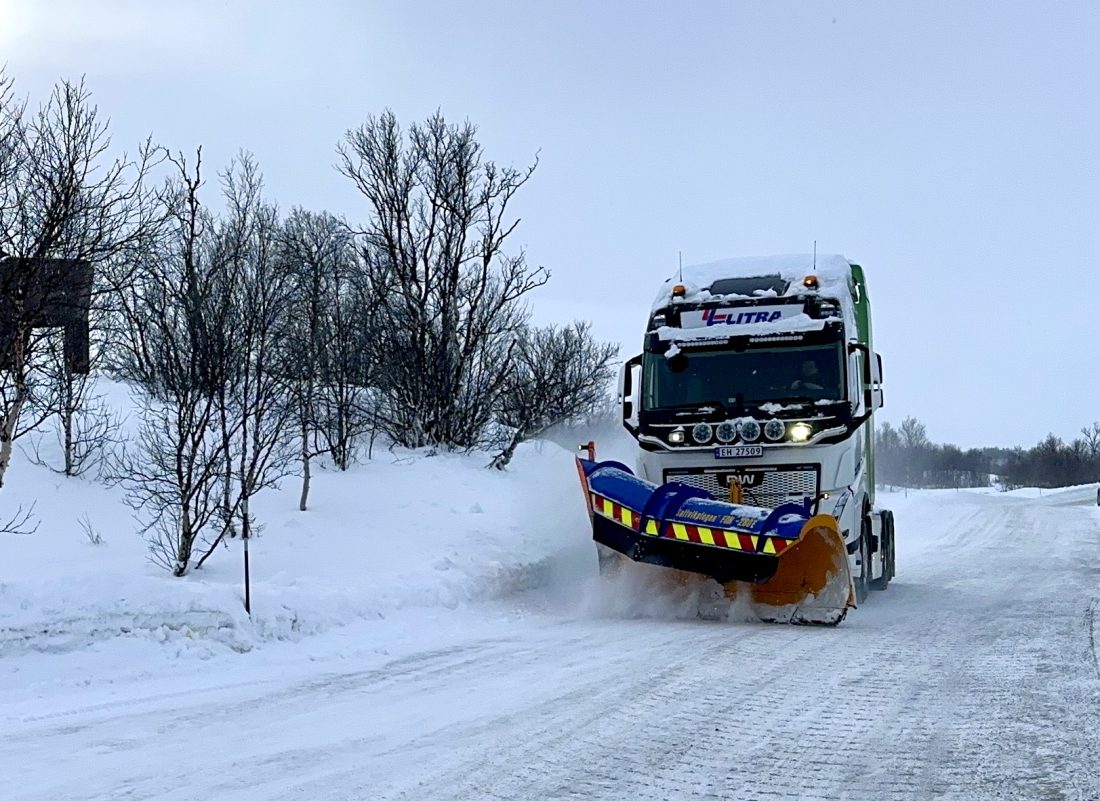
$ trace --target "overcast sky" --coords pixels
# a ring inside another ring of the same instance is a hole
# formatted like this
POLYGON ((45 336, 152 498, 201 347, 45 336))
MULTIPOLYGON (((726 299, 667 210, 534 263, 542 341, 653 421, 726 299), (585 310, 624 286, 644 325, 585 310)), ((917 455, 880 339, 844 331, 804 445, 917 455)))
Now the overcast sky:
POLYGON ((21 93, 39 102, 57 78, 85 76, 101 109, 110 115, 117 145, 132 148, 147 133, 176 150, 203 145, 206 164, 220 167, 241 147, 257 155, 271 196, 285 208, 297 205, 363 218, 366 206, 334 168, 336 144, 347 129, 389 106, 406 123, 441 109, 448 118, 476 122, 490 158, 527 165, 538 151, 541 165, 515 207, 523 220, 516 237, 532 261, 552 268, 553 280, 534 301, 540 321, 591 318, 599 335, 623 342, 623 356, 634 355, 655 286, 674 270, 679 250, 688 264, 730 256, 811 251, 842 253, 868 269, 876 335, 887 377, 885 420, 920 417, 933 439, 967 446, 1033 444, 1050 430, 1066 439, 1100 416, 1097 324, 1100 317, 1100 3, 929 2, 484 2, 281 2, 0 0, 0 57, 21 93))

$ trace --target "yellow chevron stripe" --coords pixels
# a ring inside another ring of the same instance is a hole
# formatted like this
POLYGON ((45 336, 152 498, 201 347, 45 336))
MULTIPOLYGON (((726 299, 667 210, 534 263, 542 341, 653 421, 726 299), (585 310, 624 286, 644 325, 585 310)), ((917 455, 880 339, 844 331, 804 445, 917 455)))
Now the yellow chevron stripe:
POLYGON ((701 540, 704 544, 711 545, 716 545, 710 529, 702 527, 697 528, 701 540))
POLYGON ((633 528, 633 511, 625 507, 622 507, 622 523, 628 527, 633 528))
POLYGON ((728 531, 722 531, 728 548, 735 550, 741 550, 739 540, 736 533, 728 531))
POLYGON ((685 524, 673 523, 672 526, 675 538, 682 540, 688 540, 688 536, 685 524))
POLYGON ((765 538, 763 552, 769 554, 776 555, 776 550, 774 544, 771 538, 765 538))
POLYGON ((757 535, 749 535, 754 550, 756 550, 758 546, 758 539, 759 539, 757 535))
POLYGON ((602 499, 602 509, 605 516, 613 518, 613 514, 614 506, 613 502, 607 499, 602 499))
POLYGON ((658 535, 659 531, 656 521, 652 519, 648 519, 646 526, 646 532, 644 533, 655 536, 658 535))

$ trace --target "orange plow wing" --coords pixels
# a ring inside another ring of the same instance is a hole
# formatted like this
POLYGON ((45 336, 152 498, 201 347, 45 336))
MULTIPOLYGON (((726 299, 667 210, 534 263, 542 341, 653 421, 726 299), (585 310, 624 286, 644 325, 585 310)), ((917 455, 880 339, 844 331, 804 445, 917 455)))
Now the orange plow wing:
POLYGON ((760 585, 733 581, 725 586, 726 596, 732 599, 746 593, 750 596, 754 614, 763 620, 784 623, 835 625, 843 620, 848 608, 855 605, 854 590, 844 541, 838 530, 836 519, 829 515, 815 515, 805 522, 800 539, 779 558, 778 569, 770 579, 760 585))

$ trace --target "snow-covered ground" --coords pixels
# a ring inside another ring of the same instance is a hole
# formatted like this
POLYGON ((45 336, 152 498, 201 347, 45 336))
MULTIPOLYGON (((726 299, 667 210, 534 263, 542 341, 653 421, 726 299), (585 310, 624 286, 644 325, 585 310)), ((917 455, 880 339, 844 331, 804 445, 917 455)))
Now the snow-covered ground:
POLYGON ((142 546, 114 492, 17 463, 1 495, 5 508, 36 497, 43 525, 33 537, 0 539, 0 791, 2 799, 544 799, 1100 799, 1100 623, 1100 523, 1094 487, 1036 493, 910 492, 883 497, 898 517, 898 577, 835 630, 696 620, 690 590, 668 590, 645 569, 600 583, 569 451, 548 443, 527 448, 506 475, 484 469, 485 458, 382 453, 349 473, 318 475, 310 512, 297 513, 295 481, 265 499, 260 514, 268 528, 253 546, 255 618, 240 610, 240 553, 231 548, 186 580, 170 579, 146 563, 142 546), (108 543, 95 547, 83 539, 75 520, 87 509, 108 543))
MULTIPOLYGON (((24 682, 3 679, 21 663, 13 657, 49 655, 42 665, 62 662, 57 655, 125 654, 121 663, 95 673, 113 673, 134 663, 129 654, 136 649, 168 664, 179 658, 199 660, 249 651, 279 641, 290 643, 352 622, 378 620, 407 608, 444 609, 507 595, 543 582, 563 554, 589 547, 587 521, 579 498, 572 453, 551 442, 523 445, 507 473, 489 469, 487 454, 460 455, 375 449, 374 458, 343 472, 315 467, 307 512, 298 511, 300 479, 288 476, 277 489, 260 494, 254 504, 263 531, 250 542, 252 619, 243 610, 243 560, 239 541, 229 541, 185 579, 175 579, 153 563, 121 490, 81 478, 66 478, 17 456, 0 493, 0 521, 33 505, 39 528, 32 535, 0 535, 0 683, 0 689, 26 689, 24 682), (104 542, 94 545, 81 527, 85 520, 104 542)), ((88 676, 50 669, 47 681, 54 687, 83 683, 88 676)), ((108 385, 117 408, 126 404, 124 387, 108 385)))

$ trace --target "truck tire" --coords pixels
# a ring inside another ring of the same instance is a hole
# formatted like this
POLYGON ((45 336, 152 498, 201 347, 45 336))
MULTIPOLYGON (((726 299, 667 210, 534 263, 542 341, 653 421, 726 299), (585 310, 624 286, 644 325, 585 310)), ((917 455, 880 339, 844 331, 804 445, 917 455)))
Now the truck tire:
POLYGON ((889 539, 889 558, 888 562, 889 568, 889 575, 891 580, 896 576, 896 542, 894 518, 892 512, 887 509, 884 513, 884 522, 888 523, 889 539))
POLYGON ((854 580, 857 607, 862 604, 870 594, 871 586, 871 556, 870 552, 871 534, 871 526, 869 517, 865 514, 862 518, 859 546, 860 558, 860 573, 854 580))
POLYGON ((894 575, 895 554, 894 539, 894 529, 892 512, 885 510, 880 513, 882 518, 880 547, 883 570, 881 577, 872 581, 871 586, 873 590, 885 590, 894 575))

